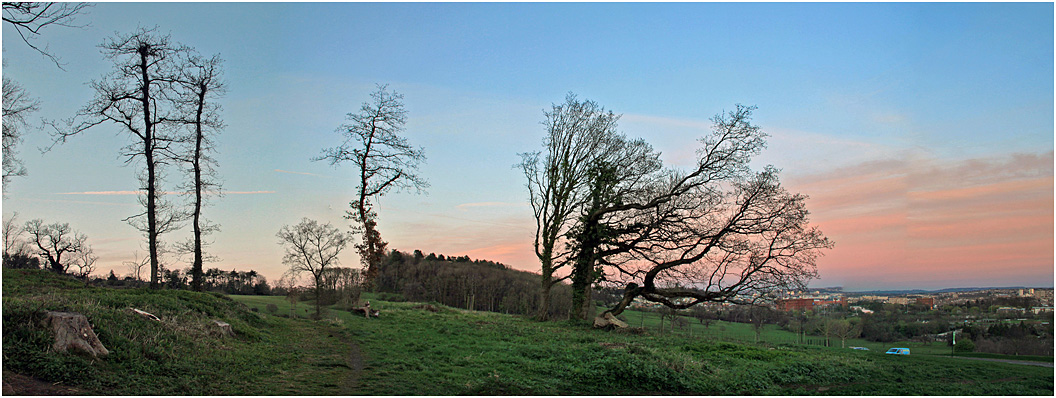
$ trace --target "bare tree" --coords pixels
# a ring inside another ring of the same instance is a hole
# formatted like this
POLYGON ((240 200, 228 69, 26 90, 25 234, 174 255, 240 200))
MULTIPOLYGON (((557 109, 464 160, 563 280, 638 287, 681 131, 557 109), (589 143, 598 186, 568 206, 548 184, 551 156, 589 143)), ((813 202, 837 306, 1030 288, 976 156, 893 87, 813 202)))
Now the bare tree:
POLYGON ((26 170, 22 162, 17 156, 17 145, 22 142, 24 131, 27 126, 26 117, 39 109, 39 101, 30 98, 21 86, 5 76, 2 81, 3 98, 2 107, 2 168, 3 172, 2 181, 4 193, 12 177, 26 176, 26 170))
POLYGON ((213 138, 223 127, 223 122, 219 116, 220 106, 214 101, 225 92, 225 86, 222 80, 222 59, 217 55, 207 58, 192 54, 185 62, 179 82, 180 91, 176 101, 185 119, 181 121, 186 127, 190 136, 183 140, 190 144, 181 156, 181 160, 188 166, 187 172, 192 177, 186 184, 186 190, 192 194, 193 199, 191 215, 192 229, 193 234, 189 242, 181 245, 181 250, 192 254, 191 287, 196 291, 201 291, 203 283, 203 263, 208 259, 204 252, 203 236, 219 230, 219 226, 211 223, 202 218, 202 209, 206 202, 206 195, 220 195, 220 184, 216 170, 216 160, 210 154, 216 150, 213 138))
POLYGON ((522 161, 518 166, 524 173, 536 226, 533 244, 535 253, 541 264, 540 308, 537 317, 541 320, 546 320, 549 314, 552 286, 571 277, 572 272, 560 278, 556 274, 571 263, 573 258, 566 238, 576 223, 578 214, 588 199, 590 166, 605 158, 612 157, 624 139, 615 129, 619 116, 603 108, 593 101, 580 101, 570 92, 562 105, 554 104, 549 112, 544 112, 547 134, 543 141, 545 153, 539 151, 520 154, 522 161))
POLYGON ((845 348, 846 339, 858 337, 861 333, 861 327, 860 323, 851 323, 850 321, 841 319, 828 320, 824 325, 824 333, 826 337, 833 338, 841 340, 841 348, 845 348))
POLYGON ((753 108, 738 105, 736 110, 715 116, 712 134, 702 139, 696 168, 689 172, 669 170, 629 175, 639 179, 621 190, 624 179, 607 176, 621 170, 607 165, 600 166, 594 187, 601 199, 582 216, 584 227, 575 240, 591 258, 584 262, 591 265, 591 260, 613 273, 608 277, 624 286, 624 299, 596 319, 597 325, 606 325, 637 297, 680 310, 705 302, 753 303, 775 289, 801 287, 817 274, 814 263, 821 250, 833 246, 815 227, 809 227, 804 195, 787 193, 778 181, 776 169, 767 166, 762 172, 751 172, 747 163, 765 144, 765 134, 750 122, 753 108))
POLYGON ((323 277, 326 270, 339 263, 338 255, 352 238, 350 234, 341 232, 330 224, 321 224, 314 220, 303 218, 300 223, 291 227, 284 225, 276 235, 285 249, 283 263, 290 267, 290 272, 296 274, 307 272, 312 275, 312 286, 315 291, 316 305, 316 318, 321 315, 321 296, 323 277))
POLYGON ((372 286, 382 259, 386 253, 386 245, 377 229, 377 214, 373 208, 376 201, 391 189, 415 188, 419 193, 429 186, 426 180, 416 174, 418 166, 425 161, 423 149, 411 146, 401 134, 407 121, 403 101, 403 95, 388 91, 386 86, 379 85, 376 91, 371 94, 372 101, 364 103, 358 113, 350 113, 346 116, 350 122, 341 126, 336 130, 346 138, 343 143, 335 147, 324 149, 322 155, 312 160, 328 160, 332 166, 348 161, 354 164, 358 172, 357 187, 357 198, 349 204, 353 211, 346 211, 346 218, 356 223, 354 230, 362 235, 362 243, 355 245, 364 267, 364 284, 372 286))
POLYGON ((174 85, 180 77, 180 55, 190 52, 187 47, 171 42, 169 36, 160 36, 151 29, 141 28, 131 34, 114 36, 105 40, 101 46, 103 54, 114 62, 116 68, 100 80, 90 82, 97 95, 77 115, 69 131, 56 131, 56 143, 64 142, 69 137, 103 123, 114 123, 123 131, 129 133, 132 142, 122 152, 127 164, 141 160, 146 168, 140 176, 143 193, 140 199, 146 210, 142 213, 125 219, 146 234, 151 267, 151 288, 158 288, 161 249, 158 236, 176 229, 184 217, 162 198, 163 190, 159 189, 163 175, 163 168, 177 156, 175 147, 180 139, 174 130, 179 117, 171 102, 176 94, 174 85))
POLYGON ((86 236, 73 230, 68 223, 59 223, 45 224, 41 219, 35 219, 27 222, 25 228, 33 242, 39 250, 39 254, 47 263, 48 268, 52 271, 64 275, 76 261, 75 256, 86 249, 86 236))
POLYGON ((11 25, 28 46, 49 59, 62 69, 62 65, 57 57, 49 52, 47 45, 42 48, 34 42, 44 28, 55 26, 82 28, 86 26, 75 23, 77 15, 86 11, 91 5, 87 3, 38 2, 2 2, 3 21, 11 25))
POLYGON ((75 276, 84 280, 87 285, 91 273, 95 271, 95 264, 98 259, 90 245, 84 245, 82 249, 75 253, 74 265, 78 268, 74 274, 75 276))
POLYGON ((138 251, 133 252, 133 260, 123 262, 129 272, 129 276, 133 277, 137 281, 142 281, 141 274, 143 268, 149 264, 150 260, 149 256, 140 257, 138 251))
POLYGON ((28 243, 21 238, 25 233, 25 228, 17 222, 18 213, 16 212, 9 218, 3 221, 3 254, 8 256, 21 255, 28 255, 30 251, 28 243))

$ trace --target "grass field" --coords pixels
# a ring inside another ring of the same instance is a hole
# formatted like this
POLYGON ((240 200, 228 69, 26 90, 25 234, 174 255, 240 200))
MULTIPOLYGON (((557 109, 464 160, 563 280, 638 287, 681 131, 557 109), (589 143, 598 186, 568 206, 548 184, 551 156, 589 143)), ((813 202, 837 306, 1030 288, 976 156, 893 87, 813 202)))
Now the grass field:
MULTIPOLYGON (((85 395, 660 395, 669 394, 700 395, 739 394, 762 395, 1053 395, 1053 372, 1048 368, 925 355, 903 357, 833 348, 771 343, 733 343, 697 336, 595 330, 575 322, 537 322, 521 317, 409 303, 392 303, 371 299, 372 307, 382 311, 381 317, 369 319, 331 308, 320 321, 301 318, 312 308, 304 302, 292 308, 282 297, 236 296, 165 290, 86 288, 82 283, 43 271, 3 270, 3 362, 6 386, 9 372, 75 388, 85 395), (70 311, 85 314, 111 355, 96 360, 50 351, 50 333, 38 325, 45 311, 70 311), (213 319, 230 323, 237 335, 225 338, 210 328, 213 319), (130 311, 134 307, 157 315, 162 321, 149 320, 130 311), (268 303, 279 307, 274 315, 267 312, 268 303)), ((730 324, 728 333, 743 333, 730 324)))
MULTIPOLYGON (((1052 395, 1053 379, 1052 369, 921 355, 898 357, 885 355, 879 349, 867 352, 846 349, 779 344, 743 344, 722 342, 690 335, 648 333, 644 335, 601 331, 571 322, 536 322, 519 317, 441 307, 437 313, 417 308, 415 303, 389 303, 371 299, 372 307, 382 310, 381 318, 369 319, 340 310, 330 310, 326 317, 346 328, 364 354, 365 368, 359 392, 378 395, 464 394, 591 395, 721 394, 952 395, 1052 395)), ((277 304, 280 313, 291 311, 288 303, 278 297, 238 296, 233 298, 262 311, 268 303, 277 304)), ((748 325, 728 324, 725 332, 754 338, 754 333, 748 325)), ((784 331, 769 328, 766 332, 780 339, 784 331)), ((302 303, 294 311, 303 313, 308 306, 302 303)), ((626 317, 636 327, 635 313, 626 317)))

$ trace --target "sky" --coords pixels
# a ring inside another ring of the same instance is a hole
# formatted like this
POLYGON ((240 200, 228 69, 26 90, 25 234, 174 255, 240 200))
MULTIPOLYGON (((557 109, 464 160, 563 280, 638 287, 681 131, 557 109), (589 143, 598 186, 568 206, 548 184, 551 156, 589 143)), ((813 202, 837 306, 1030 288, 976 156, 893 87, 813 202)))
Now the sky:
MULTIPOLYGON (((26 46, 8 25, 3 25, 3 76, 20 83, 41 105, 30 120, 70 118, 93 97, 89 84, 115 67, 96 47, 107 37, 151 26, 204 54, 221 54, 228 91, 219 102, 226 127, 217 140, 219 168, 225 192, 204 214, 222 227, 209 249, 221 260, 206 267, 258 271, 274 282, 286 270, 276 232, 306 217, 347 228, 343 215, 354 195, 353 167, 310 160, 342 140, 336 129, 381 83, 403 95, 408 117, 404 136, 427 155, 419 173, 431 183, 426 193, 392 192, 379 199, 379 229, 390 248, 492 260, 523 270, 539 269, 531 247, 534 226, 517 154, 542 149, 543 112, 570 92, 622 115, 620 131, 650 142, 669 166, 691 167, 698 139, 708 133, 712 116, 741 104, 758 106, 753 121, 769 134, 768 148, 753 161, 753 167, 776 166, 787 189, 808 195, 812 222, 837 244, 816 262, 821 277, 810 286, 842 286, 847 290, 900 289, 987 286, 1053 287, 1054 9, 1050 3, 99 3, 78 19, 86 28, 47 28, 38 41, 64 62, 64 71, 26 46)), ((142 210, 135 197, 137 166, 124 164, 117 151, 129 141, 114 125, 100 125, 43 154, 51 139, 43 130, 30 130, 18 149, 29 175, 12 180, 2 201, 3 218, 65 222, 86 235, 99 258, 97 273, 127 274, 124 262, 146 252, 145 237, 121 220, 142 210)), ((340 258, 343 266, 359 266, 351 246, 340 258)), ((187 239, 189 227, 161 238, 170 243, 187 239)), ((186 268, 188 259, 167 257, 169 267, 186 268)), ((166 184, 173 187, 180 175, 172 170, 166 184)))

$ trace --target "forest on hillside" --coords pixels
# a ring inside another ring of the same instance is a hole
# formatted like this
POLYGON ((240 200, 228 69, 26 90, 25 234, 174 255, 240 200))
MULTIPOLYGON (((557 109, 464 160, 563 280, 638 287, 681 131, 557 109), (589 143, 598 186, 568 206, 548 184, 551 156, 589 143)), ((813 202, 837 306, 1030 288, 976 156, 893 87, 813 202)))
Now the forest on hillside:
MULTIPOLYGON (((471 260, 468 256, 448 257, 431 253, 425 256, 419 249, 409 254, 392 249, 383 259, 376 281, 376 292, 390 294, 389 298, 400 298, 404 300, 425 302, 432 301, 455 307, 475 310, 527 315, 532 314, 539 306, 539 275, 510 268, 503 264, 486 260, 471 260)), ((552 291, 552 306, 549 314, 554 317, 567 317, 571 302, 571 291, 568 285, 560 285, 552 291)))

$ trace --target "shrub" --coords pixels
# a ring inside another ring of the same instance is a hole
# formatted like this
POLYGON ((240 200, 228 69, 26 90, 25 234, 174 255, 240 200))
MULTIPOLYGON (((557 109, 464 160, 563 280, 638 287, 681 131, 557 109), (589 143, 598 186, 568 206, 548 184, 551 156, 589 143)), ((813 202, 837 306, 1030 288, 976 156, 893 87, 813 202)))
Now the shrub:
POLYGON ((265 308, 267 312, 273 314, 277 312, 278 311, 278 307, 277 305, 273 303, 268 303, 265 308))
POLYGON ((954 346, 954 352, 973 352, 975 349, 975 344, 970 340, 964 339, 959 340, 954 346))

